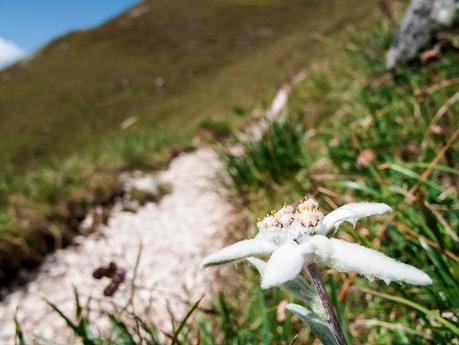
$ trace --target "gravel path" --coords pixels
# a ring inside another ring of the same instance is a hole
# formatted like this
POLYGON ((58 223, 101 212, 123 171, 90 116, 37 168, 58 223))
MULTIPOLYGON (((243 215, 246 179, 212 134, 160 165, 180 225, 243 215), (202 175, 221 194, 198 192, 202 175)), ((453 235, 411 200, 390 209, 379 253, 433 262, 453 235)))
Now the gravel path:
MULTIPOLYGON (((191 153, 183 154, 173 160, 167 170, 159 174, 158 179, 171 184, 172 190, 171 194, 164 196, 158 204, 148 203, 135 213, 122 211, 121 205, 115 207, 107 225, 88 237, 76 239, 75 244, 48 257, 31 282, 10 294, 0 305, 0 344, 13 344, 14 325, 12 319, 19 304, 18 318, 30 340, 35 344, 43 344, 40 336, 67 344, 73 342, 60 318, 45 304, 45 298, 59 306, 66 313, 73 316, 74 308, 72 287, 76 286, 84 301, 91 295, 99 299, 102 306, 108 306, 110 298, 103 297, 102 291, 108 282, 92 279, 93 270, 103 264, 114 261, 128 270, 127 280, 131 277, 140 243, 143 247, 136 283, 141 287, 136 294, 135 305, 139 308, 151 307, 154 311, 152 318, 158 320, 162 326, 167 327, 170 311, 179 318, 187 308, 185 301, 196 299, 206 291, 212 270, 201 270, 198 265, 203 256, 223 244, 213 240, 230 217, 231 207, 227 204, 213 178, 219 163, 213 151, 203 148, 191 153)), ((118 304, 123 305, 129 300, 130 290, 128 284, 124 284, 112 299, 118 304)), ((95 318, 103 330, 106 320, 102 318, 95 318)))
MULTIPOLYGON (((156 180, 170 184, 172 192, 162 198, 158 204, 150 203, 142 207, 135 213, 124 211, 121 203, 114 207, 107 226, 101 227, 97 232, 87 237, 76 237, 74 245, 58 251, 47 258, 27 284, 9 294, 0 304, 0 344, 14 344, 14 317, 16 313, 30 344, 50 344, 46 340, 56 341, 60 344, 71 344, 78 343, 70 333, 64 322, 46 303, 45 299, 57 305, 66 315, 73 316, 75 310, 73 287, 77 288, 83 304, 91 297, 101 310, 110 310, 114 304, 123 308, 130 301, 136 312, 144 315, 163 330, 170 330, 170 318, 179 319, 188 311, 190 304, 205 293, 215 291, 213 270, 203 270, 198 266, 203 257, 223 245, 225 236, 218 236, 233 219, 231 207, 224 198, 223 191, 215 181, 215 175, 220 166, 214 150, 203 148, 191 153, 184 153, 173 160, 167 169, 154 178, 150 176, 131 179, 126 182, 126 188, 134 186, 140 189, 156 189, 156 180), (134 300, 131 300, 131 289, 128 283, 123 284, 113 298, 103 297, 103 290, 109 281, 92 279, 92 273, 95 269, 112 261, 127 269, 127 282, 132 277, 140 245, 142 248, 136 281, 137 288, 134 300)), ((285 108, 291 88, 306 77, 303 71, 288 84, 279 89, 269 109, 258 118, 247 132, 260 136, 266 129, 270 121, 277 119, 285 108)), ((107 318, 93 315, 92 319, 102 332, 109 327, 107 318)))

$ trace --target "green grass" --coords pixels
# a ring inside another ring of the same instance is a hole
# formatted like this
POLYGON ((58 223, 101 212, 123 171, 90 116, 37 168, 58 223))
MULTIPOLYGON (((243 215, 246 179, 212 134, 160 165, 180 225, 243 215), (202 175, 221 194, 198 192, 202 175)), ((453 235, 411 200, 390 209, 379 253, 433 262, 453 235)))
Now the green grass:
POLYGON ((226 182, 227 188, 237 190, 240 195, 248 196, 252 193, 256 193, 261 190, 268 191, 278 188, 287 181, 292 181, 304 166, 313 160, 305 146, 306 142, 306 137, 304 129, 298 122, 298 119, 289 117, 284 120, 274 122, 262 136, 259 140, 247 139, 236 139, 236 142, 231 144, 240 146, 244 154, 232 153, 231 150, 223 150, 220 155, 222 161, 224 165, 224 171, 223 182, 226 182))
MULTIPOLYGON (((457 229, 459 225, 459 205, 457 191, 459 172, 458 136, 459 102, 451 103, 443 113, 439 111, 459 90, 459 54, 453 47, 447 45, 438 61, 423 65, 417 62, 399 66, 391 75, 384 71, 384 52, 391 40, 392 31, 385 22, 364 31, 350 32, 331 49, 338 63, 326 64, 308 77, 294 92, 289 102, 289 112, 304 118, 302 126, 284 126, 282 122, 272 124, 270 132, 260 140, 243 142, 245 154, 236 158, 229 151, 223 158, 228 170, 226 185, 247 199, 254 218, 285 202, 294 203, 302 193, 315 194, 327 210, 351 200, 359 201, 368 200, 386 202, 394 208, 394 214, 379 224, 364 222, 355 229, 347 227, 338 234, 367 246, 379 249, 391 256, 423 269, 434 279, 434 285, 424 288, 396 285, 385 286, 379 282, 370 283, 358 277, 352 280, 352 288, 341 303, 335 302, 339 316, 354 344, 423 344, 432 341, 437 344, 449 344, 459 339, 458 314, 459 263, 457 245, 457 229), (284 142, 281 154, 267 160, 267 148, 277 141, 284 142), (286 145, 282 138, 303 136, 305 152, 298 153, 298 140, 286 145), (374 157, 364 164, 356 164, 364 151, 374 157), (302 166, 291 167, 291 156, 297 157, 302 166), (309 139, 307 129, 316 127, 316 134, 309 139), (276 133, 275 128, 283 128, 284 133, 276 133), (303 128, 303 134, 296 129, 303 128)), ((332 296, 336 297, 348 274, 327 274, 327 283, 332 296)))
POLYGON ((313 1, 247 0, 229 1, 199 0, 192 3, 180 1, 146 1, 134 11, 144 11, 138 16, 126 13, 95 29, 69 34, 52 42, 27 61, 0 72, 0 135, 2 139, 0 150, 0 284, 10 280, 20 268, 34 266, 48 252, 61 244, 67 243, 78 230, 74 223, 91 207, 120 193, 116 175, 121 171, 135 169, 153 170, 162 167, 175 153, 192 148, 194 135, 204 132, 203 142, 219 140, 244 123, 251 110, 267 102, 280 84, 290 77, 315 56, 320 55, 322 44, 314 38, 314 34, 321 33, 327 35, 339 30, 344 23, 362 18, 372 7, 359 5, 358 11, 350 10, 357 1, 313 1), (129 128, 123 129, 126 119, 136 119, 129 128))

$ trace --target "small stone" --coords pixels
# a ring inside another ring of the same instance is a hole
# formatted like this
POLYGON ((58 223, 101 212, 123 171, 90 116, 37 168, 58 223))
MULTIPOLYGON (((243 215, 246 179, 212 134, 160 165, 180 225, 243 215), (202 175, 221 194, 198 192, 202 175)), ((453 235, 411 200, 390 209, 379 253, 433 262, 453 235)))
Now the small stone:
POLYGON ((154 82, 155 84, 158 88, 162 88, 165 84, 165 82, 163 78, 159 77, 157 78, 156 78, 154 82))
MULTIPOLYGON (((459 7, 459 1, 455 0, 412 0, 402 19, 400 26, 393 43, 386 55, 386 65, 387 69, 393 69, 399 61, 404 62, 416 58, 421 50, 429 46, 432 39, 443 26, 450 26, 453 22, 455 10, 459 7)), ((429 55, 433 56, 430 52, 429 55)))

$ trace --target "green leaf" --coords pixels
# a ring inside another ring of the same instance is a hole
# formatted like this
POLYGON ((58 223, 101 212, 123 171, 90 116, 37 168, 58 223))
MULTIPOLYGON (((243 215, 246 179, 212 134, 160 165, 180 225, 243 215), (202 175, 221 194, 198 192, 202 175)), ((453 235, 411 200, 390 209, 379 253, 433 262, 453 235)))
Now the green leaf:
POLYGON ((172 345, 174 345, 178 343, 178 338, 187 321, 191 316, 193 313, 197 308, 201 302, 204 297, 204 294, 202 297, 198 299, 196 303, 192 306, 179 325, 173 336, 173 338, 171 344, 172 345))
POLYGON ((334 279, 329 279, 330 293, 331 291, 330 297, 336 312, 343 333, 348 343, 352 343, 350 341, 350 337, 348 333, 348 330, 347 321, 344 314, 344 308, 345 304, 338 301, 338 290, 335 282, 334 279))
POLYGON ((56 305, 48 301, 48 305, 57 313, 58 313, 61 318, 65 321, 68 327, 72 329, 74 333, 78 334, 78 329, 77 325, 70 320, 56 305))
POLYGON ((263 292, 259 286, 256 290, 257 294, 257 298, 259 302, 259 309, 262 325, 262 329, 263 345, 268 345, 271 343, 270 340, 270 325, 268 317, 268 312, 265 300, 264 299, 263 292))
POLYGON ((451 331, 456 335, 459 335, 459 328, 439 315, 439 314, 434 311, 430 310, 415 302, 409 300, 402 297, 390 295, 383 293, 378 292, 367 288, 361 287, 356 287, 356 289, 373 295, 379 297, 395 302, 405 305, 417 310, 422 313, 438 322, 451 331))
POLYGON ((16 317, 15 318, 14 320, 15 324, 15 334, 18 345, 26 345, 25 337, 24 336, 21 325, 20 324, 16 317))
MULTIPOLYGON (((402 165, 391 163, 389 167, 389 169, 393 170, 401 174, 411 178, 415 180, 419 180, 421 176, 417 173, 409 169, 402 166, 402 165)), ((441 192, 442 191, 442 187, 437 184, 426 179, 422 182, 429 186, 441 192)))
POLYGON ((84 345, 96 345, 92 335, 89 328, 89 322, 85 319, 81 319, 78 325, 73 322, 54 304, 48 301, 47 300, 48 305, 57 313, 61 316, 64 320, 69 328, 71 328, 75 335, 80 337, 84 345))
POLYGON ((366 193, 376 198, 380 198, 380 194, 376 191, 361 183, 353 181, 339 181, 338 180, 337 185, 348 189, 358 190, 366 193))
POLYGON ((288 304, 286 308, 299 317, 311 330, 324 345, 337 345, 336 339, 325 322, 314 313, 304 307, 297 304, 288 304))
POLYGON ((437 164, 431 165, 431 162, 416 162, 414 163, 406 163, 406 166, 411 167, 416 167, 427 168, 429 167, 433 169, 431 170, 436 170, 445 172, 457 175, 459 176, 459 169, 456 169, 445 165, 437 164))
POLYGON ((113 330, 116 335, 117 339, 117 345, 135 345, 135 342, 133 338, 129 332, 125 324, 115 316, 112 314, 108 314, 112 327, 113 330))
POLYGON ((153 326, 149 326, 143 321, 141 317, 140 317, 134 313, 130 313, 131 316, 135 321, 148 335, 150 339, 147 343, 148 345, 152 344, 157 345, 159 344, 159 341, 155 338, 156 328, 153 326))
POLYGON ((79 297, 77 289, 74 287, 73 286, 74 295, 75 307, 77 320, 80 320, 82 312, 82 308, 79 299, 79 297))
POLYGON ((237 339, 238 334, 237 329, 233 323, 233 320, 231 316, 232 312, 231 307, 226 300, 224 295, 221 291, 218 296, 218 299, 221 319, 222 329, 225 339, 230 339, 236 337, 237 339))

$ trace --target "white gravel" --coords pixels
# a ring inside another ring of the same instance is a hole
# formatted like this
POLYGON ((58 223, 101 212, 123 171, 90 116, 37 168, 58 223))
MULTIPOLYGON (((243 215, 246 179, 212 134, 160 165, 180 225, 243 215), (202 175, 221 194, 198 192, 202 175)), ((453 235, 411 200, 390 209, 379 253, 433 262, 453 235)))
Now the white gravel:
MULTIPOLYGON (((206 292, 212 270, 201 270, 199 264, 204 255, 221 246, 222 242, 214 240, 229 218, 231 209, 213 178, 219 164, 214 152, 204 148, 191 153, 183 154, 173 160, 167 170, 159 174, 159 180, 172 184, 172 193, 163 197, 158 204, 150 203, 142 207, 135 213, 122 211, 122 206, 115 207, 107 225, 88 237, 75 239, 76 244, 58 251, 47 258, 31 282, 8 295, 0 304, 0 344, 13 344, 14 325, 12 319, 19 304, 18 317, 29 340, 36 344, 42 344, 40 336, 67 344, 74 343, 61 320, 47 305, 43 299, 53 302, 65 312, 73 316, 74 307, 72 286, 76 286, 84 301, 91 295, 95 298, 100 298, 102 306, 107 307, 111 299, 103 296, 102 291, 109 282, 92 279, 92 271, 99 266, 114 261, 128 269, 128 281, 131 276, 140 243, 143 247, 138 273, 137 282, 141 287, 136 295, 135 304, 139 309, 150 308, 154 311, 152 317, 163 327, 168 328, 169 310, 179 318, 187 308, 186 302, 195 299, 206 292)), ((124 284, 112 299, 118 304, 123 306, 129 298, 130 293, 129 284, 124 284)), ((105 318, 95 318, 103 330, 105 318)))

